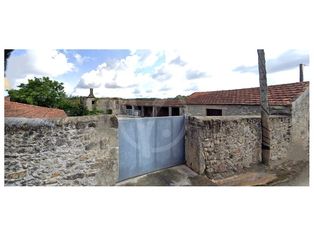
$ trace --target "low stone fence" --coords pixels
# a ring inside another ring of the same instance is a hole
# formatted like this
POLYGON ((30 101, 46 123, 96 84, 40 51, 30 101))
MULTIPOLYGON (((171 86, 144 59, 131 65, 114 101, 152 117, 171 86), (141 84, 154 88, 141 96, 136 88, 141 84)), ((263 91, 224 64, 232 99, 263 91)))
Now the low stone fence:
POLYGON ((5 118, 5 185, 20 185, 24 186, 41 185, 75 186, 90 185, 112 185, 116 183, 118 176, 118 161, 119 157, 118 150, 117 128, 118 124, 116 116, 101 116, 70 117, 61 119, 43 119, 9 118, 5 118))
MULTIPOLYGON (((252 165, 252 164, 257 163, 261 160, 261 130, 260 117, 254 116, 240 116, 208 117, 203 116, 193 117, 189 116, 186 120, 186 130, 185 145, 186 161, 187 165, 199 174, 205 174, 211 178, 218 178, 230 175, 252 165)), ((291 126, 290 117, 282 116, 275 116, 270 118, 271 127, 271 157, 272 163, 285 160, 287 157, 291 136, 290 132, 291 126)))

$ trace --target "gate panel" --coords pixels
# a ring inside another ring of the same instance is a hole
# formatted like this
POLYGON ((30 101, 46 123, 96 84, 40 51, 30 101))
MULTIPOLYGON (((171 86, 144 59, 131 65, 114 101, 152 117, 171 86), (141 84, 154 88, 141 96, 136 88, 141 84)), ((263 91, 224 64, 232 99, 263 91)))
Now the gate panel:
POLYGON ((175 117, 165 117, 143 118, 119 118, 119 153, 120 157, 119 162, 119 181, 161 169, 185 163, 184 148, 184 116, 179 116, 175 117))

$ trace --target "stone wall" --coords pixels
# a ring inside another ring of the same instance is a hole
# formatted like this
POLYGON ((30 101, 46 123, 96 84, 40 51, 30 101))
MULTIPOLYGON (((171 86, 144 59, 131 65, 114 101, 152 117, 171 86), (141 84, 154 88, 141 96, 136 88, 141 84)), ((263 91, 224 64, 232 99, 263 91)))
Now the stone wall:
POLYGON ((120 107, 122 103, 122 100, 117 98, 97 98, 96 103, 96 108, 100 110, 102 110, 106 113, 113 112, 111 113, 117 115, 121 114, 121 109, 120 107))
POLYGON ((71 117, 60 119, 43 119, 9 118, 5 118, 5 185, 20 185, 24 186, 43 185, 74 186, 89 185, 111 185, 115 184, 118 177, 118 151, 117 128, 118 125, 116 116, 86 116, 84 117, 71 117))
MULTIPOLYGON (((186 161, 187 165, 199 174, 205 174, 212 178, 217 178, 230 175, 243 169, 249 167, 253 164, 259 162, 261 158, 261 131, 260 118, 256 116, 254 117, 246 116, 206 117, 187 117, 186 124, 186 136, 185 145, 186 161)), ((271 158, 272 162, 285 160, 287 157, 288 149, 291 139, 290 131, 291 127, 289 117, 278 116, 276 117, 271 117, 271 158)))
POLYGON ((96 107, 95 102, 96 104, 96 98, 90 97, 82 97, 83 101, 83 103, 87 109, 87 110, 91 111, 95 109, 96 107))
POLYGON ((292 158, 298 157, 302 159, 308 159, 309 155, 309 89, 307 89, 301 96, 292 103, 292 128, 291 133, 292 131, 293 150, 298 150, 298 155, 293 155, 292 158))
MULTIPOLYGON (((188 115, 197 116, 206 116, 206 109, 221 109, 222 111, 222 115, 224 116, 245 115, 260 115, 260 106, 250 105, 244 106, 246 105, 187 105, 186 107, 186 111, 188 115)), ((288 106, 273 106, 269 108, 272 115, 290 115, 291 113, 291 108, 288 106)))

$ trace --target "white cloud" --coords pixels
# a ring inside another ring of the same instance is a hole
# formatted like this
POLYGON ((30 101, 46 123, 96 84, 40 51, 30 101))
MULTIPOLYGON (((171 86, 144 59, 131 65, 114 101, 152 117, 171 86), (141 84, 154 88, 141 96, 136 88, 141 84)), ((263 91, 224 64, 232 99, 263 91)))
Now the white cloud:
POLYGON ((72 84, 68 82, 62 82, 64 87, 64 91, 67 92, 65 93, 69 95, 72 94, 75 88, 76 87, 72 84))
MULTIPOLYGON (((135 97, 173 97, 177 95, 188 95, 195 91, 207 91, 255 87, 259 85, 258 75, 250 73, 240 73, 232 70, 242 64, 247 65, 253 65, 257 63, 257 54, 256 49, 244 48, 239 48, 232 51, 222 50, 218 48, 205 48, 190 50, 168 50, 164 51, 142 50, 135 50, 127 57, 109 65, 105 63, 101 64, 97 68, 82 75, 75 92, 77 95, 88 96, 88 88, 92 87, 96 88, 95 92, 97 96, 109 96, 130 98, 135 97)), ((298 81, 297 71, 294 68, 294 72, 290 71, 273 73, 268 74, 268 84, 288 83, 298 81)), ((266 58, 277 58, 287 50, 272 49, 266 49, 266 58)))
POLYGON ((150 76, 144 73, 139 73, 138 70, 147 67, 153 66, 159 58, 160 52, 154 52, 146 50, 137 50, 132 53, 127 57, 110 64, 104 63, 98 65, 96 69, 90 71, 82 75, 74 94, 76 95, 85 95, 87 91, 84 90, 84 94, 82 94, 82 89, 95 88, 95 92, 97 95, 97 92, 103 94, 100 96, 111 96, 132 97, 136 97, 142 94, 141 90, 142 91, 146 91, 150 84, 154 83, 150 76), (143 88, 143 84, 145 88, 143 88))
MULTIPOLYGON (((275 58, 271 58, 266 60, 266 65, 268 74, 269 73, 273 73, 292 69, 298 67, 299 64, 303 64, 308 65, 309 63, 309 55, 308 51, 304 50, 296 50, 292 49, 284 52, 275 58)), ((242 65, 235 68, 234 67, 234 71, 242 73, 258 73, 258 66, 256 65, 250 66, 242 65)))
POLYGON ((87 56, 82 56, 81 54, 77 53, 76 52, 73 56, 75 60, 78 65, 82 65, 87 62, 91 60, 91 57, 87 56))
POLYGON ((78 64, 82 64, 84 60, 83 59, 83 58, 80 54, 76 53, 75 55, 74 53, 74 58, 75 58, 78 64))
POLYGON ((19 55, 13 55, 9 58, 8 63, 6 75, 14 89, 21 81, 25 82, 29 78, 47 76, 52 77, 56 77, 62 75, 71 71, 74 69, 74 65, 69 62, 65 54, 57 51, 58 50, 27 50, 25 54, 19 55))

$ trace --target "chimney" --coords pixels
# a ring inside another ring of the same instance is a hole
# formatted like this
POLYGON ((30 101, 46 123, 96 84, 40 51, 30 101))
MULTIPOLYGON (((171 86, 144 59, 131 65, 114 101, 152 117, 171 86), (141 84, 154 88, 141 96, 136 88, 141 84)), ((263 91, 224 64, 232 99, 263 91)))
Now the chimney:
POLYGON ((90 88, 90 93, 88 97, 93 97, 94 98, 95 97, 93 93, 93 88, 90 88))
POLYGON ((303 77, 303 67, 304 65, 303 64, 299 64, 299 82, 303 82, 304 78, 303 77))

